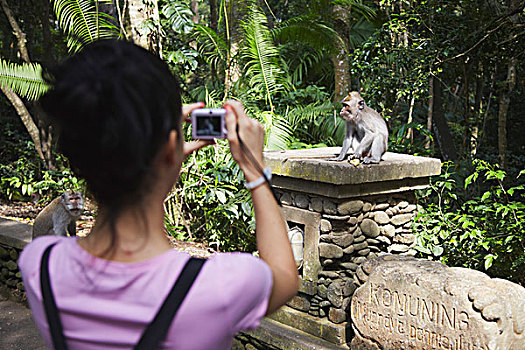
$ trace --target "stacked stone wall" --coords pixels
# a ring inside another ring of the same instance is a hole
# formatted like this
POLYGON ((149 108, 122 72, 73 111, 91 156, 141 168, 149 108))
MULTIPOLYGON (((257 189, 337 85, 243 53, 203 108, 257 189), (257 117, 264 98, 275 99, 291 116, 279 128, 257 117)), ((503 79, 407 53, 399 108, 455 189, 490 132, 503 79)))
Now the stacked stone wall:
POLYGON ((20 301, 25 301, 26 299, 24 286, 22 282, 22 277, 18 267, 18 259, 21 249, 2 244, 0 244, 0 287, 20 301))
POLYGON ((350 300, 356 288, 355 275, 358 268, 363 262, 375 258, 384 253, 414 256, 417 252, 413 248, 415 244, 415 236, 412 231, 411 227, 417 208, 413 191, 391 194, 337 200, 288 191, 278 191, 282 205, 304 209, 321 214, 318 245, 321 268, 318 275, 317 290, 313 293, 299 292, 287 305, 293 308, 321 318, 325 318, 334 323, 338 324, 348 321, 350 300))

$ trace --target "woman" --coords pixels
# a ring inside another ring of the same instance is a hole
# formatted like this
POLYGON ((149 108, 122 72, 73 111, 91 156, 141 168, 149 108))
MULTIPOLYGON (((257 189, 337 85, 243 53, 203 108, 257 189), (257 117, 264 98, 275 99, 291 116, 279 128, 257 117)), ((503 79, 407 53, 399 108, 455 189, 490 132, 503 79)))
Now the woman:
MULTIPOLYGON (((128 42, 107 40, 92 44, 47 74, 52 88, 41 100, 42 107, 60 126, 60 147, 77 173, 86 179, 89 188, 99 204, 99 213, 92 231, 84 238, 42 237, 29 244, 22 253, 19 262, 34 319, 48 346, 53 346, 44 310, 40 282, 40 264, 43 253, 51 244, 57 243, 51 250, 48 263, 51 289, 57 305, 68 349, 128 349, 134 346, 159 309, 189 258, 187 254, 173 250, 165 234, 163 200, 177 181, 183 160, 194 151, 211 143, 202 141, 183 142, 181 118, 204 104, 199 103, 181 108, 179 86, 166 65, 158 57, 128 42)), ((216 254, 206 261, 172 322, 161 348, 169 349, 230 349, 234 335, 239 331, 256 327, 263 316, 276 310, 297 292, 298 282, 297 272, 281 214, 268 186, 264 184, 251 189, 256 221, 256 239, 261 260, 248 254, 234 253, 216 254)), ((228 135, 232 156, 245 174, 246 181, 257 183, 261 175, 240 146, 239 136, 259 164, 263 165, 264 130, 258 122, 246 116, 239 102, 229 101, 225 104, 228 135)))

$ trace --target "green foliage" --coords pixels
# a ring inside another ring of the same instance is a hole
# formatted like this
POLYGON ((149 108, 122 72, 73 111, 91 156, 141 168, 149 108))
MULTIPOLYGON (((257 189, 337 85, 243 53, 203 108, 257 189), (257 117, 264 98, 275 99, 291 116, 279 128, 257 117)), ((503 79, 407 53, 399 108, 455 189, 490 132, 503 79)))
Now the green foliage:
POLYGON ((99 6, 105 3, 112 4, 112 0, 53 0, 53 9, 57 17, 59 27, 62 29, 66 36, 68 49, 72 52, 77 52, 86 45, 100 39, 107 39, 119 37, 119 28, 113 23, 114 19, 106 13, 100 11, 99 6))
POLYGON ((253 212, 249 192, 244 186, 244 179, 241 171, 232 158, 226 140, 218 140, 217 145, 200 150, 192 155, 184 164, 182 169, 179 183, 165 203, 168 215, 166 219, 168 230, 175 238, 196 239, 205 241, 219 251, 256 251, 255 242, 253 212))
POLYGON ((8 62, 0 58, 0 84, 9 88, 19 95, 24 97, 29 100, 35 100, 46 91, 49 87, 43 80, 41 75, 42 69, 40 65, 32 63, 28 64, 16 64, 8 62))
MULTIPOLYGON (((41 170, 39 159, 34 149, 34 145, 29 141, 19 144, 19 155, 17 160, 4 164, 0 164, 0 196, 10 200, 14 199, 19 200, 27 200, 34 194, 38 194, 38 198, 44 199, 48 200, 54 198, 66 190, 78 190, 85 191, 85 184, 83 180, 79 180, 71 171, 71 170, 63 165, 60 171, 41 170)), ((62 157, 58 156, 58 163, 63 164, 67 164, 66 160, 62 157)))
POLYGON ((250 14, 247 21, 243 25, 245 33, 247 48, 243 53, 246 63, 245 71, 250 78, 248 83, 253 87, 262 90, 263 95, 270 106, 270 111, 274 110, 272 99, 275 94, 282 89, 284 81, 281 76, 283 72, 280 67, 278 58, 279 54, 278 49, 273 44, 270 33, 267 27, 266 17, 258 7, 254 3, 251 7, 250 14))
POLYGON ((414 231, 417 236, 417 247, 422 256, 437 258, 449 265, 466 267, 485 271, 491 276, 509 279, 522 284, 525 273, 525 218, 525 194, 523 181, 524 169, 515 180, 523 182, 512 187, 505 185, 507 174, 497 166, 477 159, 473 172, 465 177, 453 172, 452 164, 444 163, 442 175, 432 180, 431 188, 422 193, 421 211, 416 220, 414 231))

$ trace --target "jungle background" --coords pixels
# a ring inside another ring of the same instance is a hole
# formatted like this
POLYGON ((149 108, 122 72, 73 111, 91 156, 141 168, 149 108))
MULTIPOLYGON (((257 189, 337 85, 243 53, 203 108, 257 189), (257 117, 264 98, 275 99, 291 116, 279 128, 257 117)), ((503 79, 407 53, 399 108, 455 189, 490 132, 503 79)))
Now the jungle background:
MULTIPOLYGON (((340 146, 344 135, 344 121, 338 117, 342 98, 350 91, 359 90, 369 106, 379 111, 389 124, 389 151, 441 158, 443 162, 442 174, 432 179, 430 188, 417 194, 420 208, 413 225, 420 257, 438 260, 452 266, 464 266, 524 284, 525 268, 525 99, 525 0, 450 1, 446 0, 205 0, 0 0, 0 90, 0 195, 4 206, 29 204, 40 208, 65 189, 78 188, 85 192, 85 184, 69 169, 67 160, 57 152, 57 133, 39 109, 37 99, 48 88, 41 79, 42 66, 54 65, 96 39, 118 37, 148 48, 167 62, 182 84, 184 102, 203 101, 209 106, 219 106, 227 97, 243 101, 249 115, 260 120, 267 130, 266 150, 340 146)), ((251 202, 240 171, 231 158, 226 143, 220 140, 217 146, 198 151, 185 162, 179 183, 166 200, 166 231, 175 239, 202 242, 220 251, 255 251, 251 202)))

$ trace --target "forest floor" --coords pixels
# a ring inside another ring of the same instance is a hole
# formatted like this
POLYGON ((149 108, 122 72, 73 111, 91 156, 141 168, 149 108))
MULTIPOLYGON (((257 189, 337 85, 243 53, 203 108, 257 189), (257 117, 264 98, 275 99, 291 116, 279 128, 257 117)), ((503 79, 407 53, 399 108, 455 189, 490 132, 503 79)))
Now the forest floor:
MULTIPOLYGON (((0 217, 13 220, 32 225, 35 218, 44 207, 44 205, 37 204, 30 202, 24 202, 16 201, 8 202, 4 200, 0 200, 0 217)), ((194 257, 206 258, 212 255, 215 251, 206 244, 201 242, 180 241, 168 236, 175 249, 186 252, 194 257)), ((84 214, 77 221, 77 236, 84 236, 89 233, 94 223, 94 213, 96 209, 94 204, 90 201, 86 199, 84 214)))

